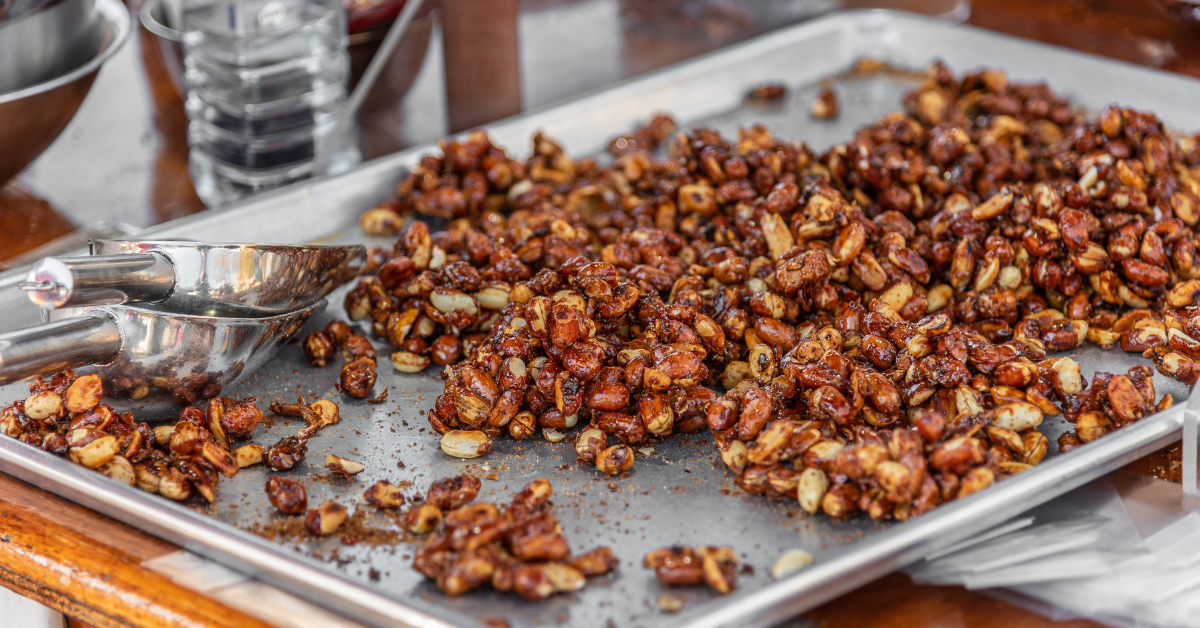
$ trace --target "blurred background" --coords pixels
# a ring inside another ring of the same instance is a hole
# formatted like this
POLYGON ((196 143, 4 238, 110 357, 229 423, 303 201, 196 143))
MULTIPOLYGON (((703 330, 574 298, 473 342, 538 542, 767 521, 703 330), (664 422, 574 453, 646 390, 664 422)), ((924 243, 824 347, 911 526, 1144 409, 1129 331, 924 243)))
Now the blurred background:
MULTIPOLYGON (((1148 66, 1200 76, 1200 48, 1193 5, 1174 0, 429 0, 420 10, 358 114, 363 160, 367 160, 537 107, 837 9, 882 7, 906 10, 1063 45, 1148 66)), ((134 25, 131 40, 107 60, 59 138, 0 190, 0 266, 13 268, 50 252, 82 244, 90 234, 121 235, 205 209, 188 176, 186 128, 178 35, 158 0, 124 0, 134 25)), ((349 16, 352 83, 362 72, 405 0, 344 0, 349 16)))

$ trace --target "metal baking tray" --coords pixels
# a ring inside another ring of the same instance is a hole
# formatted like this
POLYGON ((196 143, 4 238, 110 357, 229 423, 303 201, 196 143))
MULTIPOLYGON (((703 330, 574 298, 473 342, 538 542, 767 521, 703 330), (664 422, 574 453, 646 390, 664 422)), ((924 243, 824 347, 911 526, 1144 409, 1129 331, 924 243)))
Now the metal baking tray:
MULTIPOLYGON (((382 361, 378 386, 390 390, 386 404, 373 405, 335 395, 338 368, 311 369, 293 345, 228 395, 290 400, 308 392, 337 399, 345 420, 310 441, 308 463, 290 473, 308 485, 312 504, 333 496, 349 506, 374 479, 413 483, 407 494, 418 495, 433 479, 470 470, 485 480, 481 499, 505 500, 532 477, 548 477, 556 487, 555 508, 576 553, 601 545, 613 546, 622 563, 617 574, 592 580, 584 591, 535 604, 485 590, 450 600, 410 568, 413 545, 339 545, 338 541, 272 543, 243 529, 275 520, 262 490, 266 470, 252 467, 221 483, 215 507, 182 506, 111 482, 97 474, 10 439, 0 439, 1 470, 370 626, 470 626, 479 618, 506 617, 513 625, 755 627, 773 625, 1083 484, 1178 439, 1183 406, 1151 417, 1065 455, 1053 454, 1037 468, 907 523, 879 525, 862 516, 846 521, 805 516, 796 504, 741 493, 719 461, 708 434, 684 435, 659 444, 651 455, 640 455, 628 478, 610 479, 575 464, 570 444, 498 439, 493 454, 472 462, 443 455, 423 416, 442 389, 434 369, 418 376, 396 374, 382 361), (663 588, 640 562, 647 550, 677 544, 730 544, 754 572, 741 574, 737 591, 721 598, 702 588, 672 590, 688 602, 678 615, 663 615, 653 603, 663 588), (365 461, 368 469, 354 485, 321 477, 325 452, 365 461), (814 565, 780 581, 771 581, 769 568, 784 549, 803 548, 815 555, 814 565)), ((864 56, 918 71, 939 57, 959 72, 987 65, 1005 69, 1015 81, 1045 81, 1079 105, 1095 111, 1112 102, 1152 110, 1174 129, 1200 129, 1200 81, 945 22, 890 11, 858 11, 830 15, 487 127, 496 142, 521 155, 538 129, 559 140, 574 155, 599 154, 611 136, 630 130, 657 111, 671 112, 685 127, 708 124, 731 136, 739 126, 763 121, 781 138, 805 140, 817 150, 850 137, 854 128, 900 106, 900 96, 916 82, 916 73, 846 74, 864 56), (831 80, 841 99, 841 116, 834 122, 814 122, 806 113, 820 81, 831 80), (780 81, 792 88, 783 104, 751 107, 742 100, 749 88, 766 81, 780 81)), ((395 180, 434 146, 422 146, 365 164, 353 172, 276 191, 227 209, 184 218, 148 231, 145 237, 274 242, 363 241, 355 225, 360 211, 390 196, 395 180)), ((38 322, 37 312, 14 286, 24 271, 0 275, 0 327, 10 329, 38 322)), ((1122 371, 1142 358, 1090 348, 1075 353, 1088 377, 1097 369, 1122 371)), ((255 441, 266 445, 298 428, 282 420, 257 432, 255 441)), ((1183 401, 1187 388, 1156 375, 1155 386, 1183 401)), ((1065 425, 1059 417, 1041 427, 1053 444, 1065 425)), ((23 384, 0 388, 4 403, 25 396, 23 384)), ((370 522, 383 529, 390 520, 372 515, 370 522)), ((322 326, 332 312, 309 324, 322 326)))

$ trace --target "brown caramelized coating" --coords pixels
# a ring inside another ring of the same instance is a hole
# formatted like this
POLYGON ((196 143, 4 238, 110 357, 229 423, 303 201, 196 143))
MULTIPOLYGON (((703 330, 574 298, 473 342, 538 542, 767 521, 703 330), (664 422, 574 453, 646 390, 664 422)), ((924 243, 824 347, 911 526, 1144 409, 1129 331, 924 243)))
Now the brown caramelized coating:
MULTIPOLYGON (((0 433, 61 456, 111 478, 179 502, 198 496, 210 503, 214 501, 220 476, 233 477, 243 468, 266 461, 275 469, 289 468, 303 458, 307 441, 326 425, 337 423, 339 416, 337 405, 327 400, 319 400, 310 407, 301 400, 296 405, 273 402, 270 409, 279 414, 305 417, 308 425, 296 436, 286 438, 266 450, 255 444, 232 445, 232 441, 249 438, 264 418, 255 398, 236 400, 214 397, 204 409, 190 405, 181 410, 177 422, 150 427, 147 423, 138 423, 131 412, 119 413, 100 401, 99 379, 92 376, 78 377, 70 370, 32 380, 29 397, 0 409, 0 433)), ((265 486, 272 504, 282 512, 302 512, 305 507, 303 487, 283 478, 272 477, 265 486)))
POLYGON ((267 479, 265 486, 265 491, 271 504, 280 512, 286 514, 299 514, 305 512, 307 508, 307 496, 305 487, 294 480, 279 476, 272 476, 267 479))
POLYGON ((465 473, 458 476, 439 479, 430 486, 426 496, 426 501, 442 510, 452 510, 473 501, 477 495, 481 486, 480 480, 471 474, 465 473))
MULTIPOLYGON (((1200 292, 1195 227, 1200 221, 1200 156, 1195 138, 1170 134, 1153 114, 1112 106, 1089 119, 1044 85, 1017 84, 992 68, 958 77, 938 62, 896 110, 821 154, 754 125, 730 139, 704 127, 678 134, 664 117, 610 143, 611 164, 572 158, 544 134, 535 136, 529 159, 513 160, 480 132, 444 142, 441 155, 427 155, 400 184, 386 208, 452 220, 436 234, 420 219, 402 229, 378 277, 364 277, 345 299, 348 317, 414 358, 392 362, 414 373, 424 367, 418 348, 444 366, 444 391, 428 414, 433 431, 559 440, 583 422, 574 443, 577 459, 605 474, 634 473, 638 451, 674 434, 710 428, 721 459, 746 492, 796 501, 809 513, 906 520, 1040 464, 1049 446, 1037 428, 1045 418, 1062 414, 1076 425, 1061 449, 1082 445, 1167 407, 1141 368, 1087 382, 1073 359, 1054 355, 1090 344, 1144 354, 1160 372, 1189 383, 1200 377, 1200 315, 1193 320, 1200 292)), ((836 94, 825 88, 812 113, 821 118, 837 115, 836 94)), ((350 361, 368 359, 346 345, 363 345, 349 336, 342 348, 350 361)), ((523 571, 534 591, 542 576, 523 571)))
POLYGON ((472 501, 477 491, 478 479, 465 501, 453 502, 453 508, 444 514, 432 501, 434 495, 445 498, 452 493, 458 498, 466 496, 460 490, 470 475, 437 480, 429 490, 430 500, 409 510, 405 516, 405 526, 414 534, 431 534, 414 557, 414 568, 435 582, 442 591, 454 597, 487 584, 500 591, 510 591, 530 601, 542 600, 555 593, 582 589, 587 577, 605 574, 617 569, 618 562, 609 548, 601 547, 572 559, 561 525, 548 511, 552 487, 546 479, 534 479, 505 506, 472 501))
POLYGON ((249 437, 262 421, 264 417, 262 412, 256 405, 256 398, 250 398, 231 405, 227 404, 220 418, 220 424, 226 436, 235 439, 244 439, 249 437))
POLYGON ((367 357, 362 357, 346 364, 341 371, 340 383, 342 392, 358 398, 365 398, 369 396, 374 386, 377 377, 375 360, 367 357))

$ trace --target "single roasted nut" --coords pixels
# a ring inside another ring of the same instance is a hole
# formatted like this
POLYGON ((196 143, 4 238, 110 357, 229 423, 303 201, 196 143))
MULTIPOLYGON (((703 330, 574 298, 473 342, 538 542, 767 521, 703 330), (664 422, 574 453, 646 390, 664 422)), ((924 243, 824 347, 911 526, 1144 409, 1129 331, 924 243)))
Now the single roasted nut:
POLYGON ((1041 424, 1043 413, 1038 407, 1032 404, 1019 402, 1004 405, 995 409, 991 424, 999 427, 1018 432, 1034 428, 1041 424))
POLYGON ((264 488, 270 502, 279 512, 286 514, 301 514, 307 509, 307 496, 305 487, 294 480, 279 476, 271 476, 266 481, 264 488))
POLYGON ((347 511, 345 507, 331 500, 327 500, 315 509, 309 511, 305 519, 305 526, 311 533, 321 536, 327 536, 336 531, 347 518, 347 511))
POLYGON ((159 478, 159 482, 157 486, 157 492, 167 498, 176 501, 183 501, 189 498, 192 492, 192 486, 187 477, 187 476, 173 466, 168 466, 159 478))
POLYGON ((404 517, 405 529, 414 534, 426 534, 436 529, 441 523, 443 519, 443 514, 441 509, 434 505, 426 502, 410 508, 405 513, 404 517))
POLYGON ((469 431, 459 430, 452 430, 443 435, 439 445, 446 454, 460 458, 475 458, 488 454, 492 449, 492 441, 483 431, 473 430, 469 431))
POLYGON ((405 373, 418 373, 424 370, 431 362, 430 358, 412 353, 407 351, 398 351, 392 353, 391 358, 392 365, 397 371, 405 373))
POLYGON ((813 562, 813 557, 809 552, 799 549, 792 549, 784 552, 772 567, 771 573, 773 578, 777 579, 781 579, 806 567, 813 562))
POLYGON ((338 405, 330 400, 322 399, 311 404, 309 408, 316 416, 319 420, 322 427, 334 425, 340 422, 340 414, 338 405))
POLYGON ((226 436, 233 439, 241 439, 248 438, 262 421, 264 417, 262 411, 256 406, 256 398, 249 398, 231 405, 225 402, 223 412, 220 417, 220 424, 226 436))
POLYGON ((240 469, 233 455, 224 447, 214 440, 207 440, 200 444, 200 453, 202 458, 211 466, 220 473, 228 477, 232 477, 236 475, 240 469))
POLYGON ((249 444, 238 448, 232 452, 233 457, 237 466, 242 468, 259 464, 263 461, 264 448, 254 444, 249 444))
POLYGON ((116 437, 109 435, 104 435, 83 445, 71 446, 69 450, 69 456, 72 462, 95 470, 108 462, 118 453, 120 444, 116 437))
POLYGON ((968 496, 986 488, 995 482, 995 477, 992 471, 985 467, 977 467, 969 471, 962 479, 960 483, 958 492, 956 497, 960 499, 968 496))
POLYGON ((430 355, 433 363, 442 366, 452 364, 458 361, 461 354, 461 342, 458 336, 450 334, 445 334, 438 337, 430 347, 430 355))
POLYGON ((62 416, 64 408, 61 396, 53 391, 38 391, 24 400, 24 412, 29 418, 40 421, 56 417, 62 416))
POLYGON ((360 227, 367 235, 377 235, 392 236, 398 234, 403 224, 403 218, 396 210, 387 205, 380 205, 361 213, 359 220, 360 227))
POLYGON ((99 404, 102 394, 102 383, 99 375, 91 374, 79 378, 72 382, 64 394, 63 407, 72 414, 81 414, 90 410, 99 404))
POLYGON ((799 478, 798 483, 797 494, 800 505, 808 513, 815 514, 821 507, 824 498, 829 486, 828 480, 824 472, 817 468, 811 467, 804 469, 799 478))
POLYGON ((481 486, 480 480, 467 472, 456 476, 438 479, 431 485, 427 493, 426 502, 434 505, 443 510, 452 510, 464 505, 475 499, 481 486))
POLYGON ((590 428, 581 432, 575 443, 575 448, 577 460, 584 464, 594 464, 602 450, 606 447, 607 439, 606 435, 602 430, 595 428, 590 428))
POLYGON ((309 359, 312 366, 317 367, 324 367, 333 356, 335 352, 335 346, 333 341, 325 331, 314 331, 304 340, 303 349, 305 356, 309 359))
POLYGON ((626 445, 620 444, 605 449, 601 451, 596 460, 597 469, 608 475, 615 475, 628 470, 633 466, 634 458, 634 454, 632 449, 626 445))
POLYGON ((1090 411, 1081 413, 1077 418, 1075 428, 1078 439, 1084 443, 1089 443, 1101 437, 1109 432, 1111 427, 1111 423, 1109 419, 1099 412, 1090 411))
POLYGON ((307 452, 306 439, 294 436, 284 438, 267 448, 264 453, 268 465, 273 469, 279 471, 290 469, 303 460, 307 452))
POLYGON ((1031 432, 1023 435, 1023 440, 1024 462, 1031 465, 1038 465, 1044 458, 1048 449, 1048 439, 1039 432, 1031 432))
POLYGON ((354 360, 345 365, 340 373, 340 382, 341 390, 347 394, 359 398, 366 398, 373 388, 377 378, 375 359, 364 357, 354 360))
POLYGON ((571 567, 587 577, 599 576, 615 571, 619 565, 619 561, 611 549, 607 547, 599 547, 574 558, 571 562, 571 567))
POLYGON ((362 472, 365 468, 363 464, 332 454, 325 455, 325 463, 333 475, 338 475, 347 480, 353 480, 356 475, 362 472))
POLYGON ((386 509, 399 507, 405 503, 405 499, 400 488, 385 480, 382 480, 375 483, 364 492, 363 496, 366 502, 377 508, 386 509))
POLYGON ((95 470, 101 474, 127 486, 134 486, 137 482, 137 475, 133 466, 127 458, 118 455, 113 457, 95 470))

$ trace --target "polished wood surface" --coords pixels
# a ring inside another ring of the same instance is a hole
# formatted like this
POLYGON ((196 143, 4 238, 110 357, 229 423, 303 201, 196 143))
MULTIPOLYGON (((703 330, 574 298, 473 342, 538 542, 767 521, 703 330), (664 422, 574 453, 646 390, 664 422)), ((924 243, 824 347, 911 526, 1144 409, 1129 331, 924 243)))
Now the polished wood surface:
MULTIPOLYGON (((163 577, 140 567, 142 561, 175 550, 172 546, 9 477, 0 474, 0 583, 99 628, 122 627, 210 626, 259 627, 261 622, 171 584, 163 577)), ((73 137, 59 140, 99 165, 119 164, 113 183, 81 191, 100 208, 56 206, 49 198, 78 183, 67 175, 50 187, 36 176, 13 179, 0 192, 0 264, 73 231, 114 216, 137 226, 147 226, 203 210, 188 180, 184 113, 181 99, 169 81, 153 38, 139 27, 131 69, 146 100, 148 120, 133 120, 123 148, 73 137), (131 180, 142 185, 128 202, 124 187, 131 180), (32 191, 29 181, 42 183, 32 191)), ((1171 16, 1156 0, 974 0, 970 24, 1175 72, 1200 76, 1200 30, 1171 16)), ((570 0, 443 0, 442 10, 455 11, 444 27, 446 104, 446 127, 465 128, 517 110, 521 105, 521 78, 514 50, 517 13, 542 12, 584 3, 570 0), (480 82, 480 67, 496 69, 480 82)), ((1099 627, 1091 621, 1055 622, 993 598, 957 587, 917 586, 904 575, 890 575, 812 611, 808 617, 829 628, 953 627, 980 628, 1099 627)), ((700 35, 690 37, 674 28, 655 29, 652 17, 621 31, 617 45, 623 76, 650 70, 754 33, 754 29, 737 24, 700 25, 700 35)), ((363 128, 392 129, 388 141, 365 147, 368 158, 400 147, 406 137, 395 109, 380 108, 388 117, 364 121, 363 128)), ((1180 449, 1175 446, 1131 465, 1130 469, 1178 481, 1180 449)), ((138 112, 128 99, 102 103, 115 119, 138 112)), ((536 67, 536 60, 521 60, 521 67, 536 67)), ((34 163, 44 171, 57 172, 51 165, 34 163)), ((579 76, 586 80, 589 67, 579 67, 579 76)), ((639 0, 608 0, 623 6, 639 0)), ((906 6, 920 6, 919 0, 905 0, 906 6)), ((61 152, 43 158, 65 159, 61 152)), ((580 90, 595 86, 581 81, 580 90)))
POLYGON ((201 628, 224 626, 239 628, 266 628, 267 624, 183 588, 157 573, 141 567, 142 562, 174 551, 178 548, 6 475, 0 474, 0 575, 0 584, 98 628, 161 627, 201 628))

